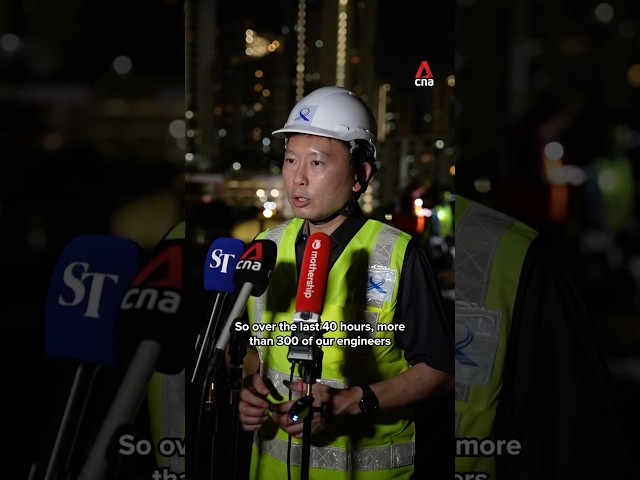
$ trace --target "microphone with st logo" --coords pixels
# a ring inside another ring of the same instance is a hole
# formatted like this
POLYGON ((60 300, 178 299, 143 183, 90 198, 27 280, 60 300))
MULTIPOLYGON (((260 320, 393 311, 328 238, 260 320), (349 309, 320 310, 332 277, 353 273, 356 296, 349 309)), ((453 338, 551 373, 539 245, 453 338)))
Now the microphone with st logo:
POLYGON ((231 310, 214 346, 213 353, 207 367, 207 378, 218 369, 224 357, 225 351, 230 341, 234 323, 240 319, 245 309, 250 296, 259 297, 265 292, 275 265, 277 254, 277 246, 274 241, 267 239, 259 239, 251 242, 237 263, 233 278, 234 284, 240 287, 231 310))
POLYGON ((120 309, 120 303, 139 267, 140 248, 136 242, 127 238, 108 235, 90 234, 77 237, 68 244, 59 259, 52 276, 48 292, 45 319, 45 351, 49 357, 62 360, 66 359, 77 360, 113 365, 120 355, 120 348, 113 338, 114 325, 120 309))
MULTIPOLYGON (((266 239, 259 239, 251 242, 238 261, 233 276, 233 282, 239 289, 234 302, 214 346, 212 355, 207 365, 205 379, 212 378, 221 371, 227 349, 229 346, 229 369, 230 399, 228 403, 231 407, 231 437, 228 444, 231 445, 231 458, 229 462, 234 473, 231 478, 236 478, 235 471, 238 467, 236 460, 238 448, 238 405, 241 380, 242 359, 246 351, 243 340, 238 338, 240 334, 235 335, 232 342, 232 330, 236 330, 233 325, 240 320, 243 314, 250 296, 259 297, 265 292, 276 262, 277 252, 277 246, 274 241, 266 239)), ((207 401, 204 408, 208 411, 203 413, 205 419, 210 420, 210 410, 215 402, 207 401)), ((208 420, 203 428, 208 431, 214 429, 208 420)))
POLYGON ((68 243, 58 259, 51 278, 47 295, 44 330, 45 352, 50 358, 73 365, 77 363, 73 380, 43 477, 38 472, 38 465, 34 464, 30 478, 54 479, 63 474, 70 467, 74 432, 78 436, 84 420, 94 410, 86 405, 91 394, 101 383, 100 371, 103 366, 113 367, 121 356, 121 349, 113 337, 114 325, 120 309, 120 302, 139 267, 141 250, 138 244, 129 238, 104 234, 88 234, 78 236, 68 243))
POLYGON ((218 238, 210 245, 204 264, 204 290, 214 292, 211 311, 204 329, 196 341, 196 357, 191 376, 191 383, 202 384, 203 367, 211 356, 213 348, 214 339, 218 332, 218 326, 220 319, 228 304, 227 297, 236 290, 233 278, 236 266, 245 248, 244 241, 232 238, 218 238))

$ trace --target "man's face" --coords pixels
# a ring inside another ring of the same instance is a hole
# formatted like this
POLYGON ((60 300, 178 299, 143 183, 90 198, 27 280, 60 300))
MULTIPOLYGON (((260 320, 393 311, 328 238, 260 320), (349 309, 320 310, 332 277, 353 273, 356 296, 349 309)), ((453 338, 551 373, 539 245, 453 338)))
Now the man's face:
POLYGON ((289 138, 284 158, 284 162, 282 171, 289 202, 296 216, 310 221, 321 220, 338 211, 347 203, 351 196, 352 191, 357 191, 360 187, 356 180, 355 172, 349 165, 350 154, 343 143, 337 140, 319 136, 303 134, 295 134, 289 138))

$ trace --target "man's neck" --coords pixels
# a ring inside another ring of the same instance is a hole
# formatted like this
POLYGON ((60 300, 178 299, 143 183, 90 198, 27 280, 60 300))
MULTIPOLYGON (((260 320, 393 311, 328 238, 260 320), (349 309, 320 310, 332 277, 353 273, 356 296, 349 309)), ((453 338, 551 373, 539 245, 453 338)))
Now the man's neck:
POLYGON ((343 215, 339 215, 327 223, 315 225, 307 220, 304 227, 304 233, 311 235, 317 232, 322 232, 330 236, 345 220, 347 217, 343 215))

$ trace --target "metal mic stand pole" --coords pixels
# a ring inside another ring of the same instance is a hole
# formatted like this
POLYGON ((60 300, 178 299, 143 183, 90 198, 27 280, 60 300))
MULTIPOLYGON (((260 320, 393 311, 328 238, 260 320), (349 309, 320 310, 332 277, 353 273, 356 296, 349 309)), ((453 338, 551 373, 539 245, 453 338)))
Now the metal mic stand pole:
POLYGON ((232 410, 232 420, 231 431, 232 439, 231 444, 232 448, 231 452, 232 480, 237 479, 238 465, 238 455, 239 423, 239 396, 242 385, 243 362, 247 352, 247 344, 245 336, 240 332, 234 332, 231 337, 229 352, 230 356, 230 368, 229 372, 230 382, 230 391, 232 410))
POLYGON ((304 382, 307 387, 307 397, 310 401, 309 411, 303 419, 302 453, 301 456, 301 480, 309 480, 310 457, 311 437, 311 426, 314 412, 319 410, 313 407, 312 385, 315 383, 317 378, 321 378, 321 374, 323 353, 321 349, 315 345, 316 335, 311 335, 312 344, 311 349, 311 360, 302 362, 304 377, 304 382))
POLYGON ((215 447, 215 438, 218 428, 218 401, 221 381, 219 371, 214 372, 208 372, 204 379, 201 391, 197 429, 200 433, 197 437, 196 445, 195 460, 196 472, 200 472, 204 465, 202 457, 203 447, 207 447, 209 454, 209 460, 207 464, 209 478, 214 478, 214 460, 213 455, 215 447))

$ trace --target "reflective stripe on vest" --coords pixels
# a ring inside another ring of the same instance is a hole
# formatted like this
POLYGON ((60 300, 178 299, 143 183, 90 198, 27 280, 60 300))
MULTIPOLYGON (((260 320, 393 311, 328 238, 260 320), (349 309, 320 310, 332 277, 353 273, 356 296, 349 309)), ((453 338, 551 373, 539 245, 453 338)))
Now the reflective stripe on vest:
MULTIPOLYGON (((149 382, 147 390, 147 404, 149 412, 151 433, 154 445, 155 456, 159 467, 168 468, 169 472, 176 474, 185 472, 185 369, 176 374, 166 374, 158 372, 154 372, 149 382), (171 455, 163 455, 158 448, 163 439, 172 439, 164 445, 177 450, 171 455)), ((165 236, 163 240, 185 239, 186 222, 182 221, 174 225, 165 236)))
MULTIPOLYGON (((388 225, 369 220, 355 235, 332 267, 329 275, 321 323, 331 322, 351 327, 370 328, 370 332, 333 330, 323 331, 323 339, 334 339, 333 347, 323 347, 323 361, 320 381, 339 389, 363 382, 370 383, 393 377, 409 368, 402 351, 394 346, 393 332, 378 331, 378 325, 392 323, 397 297, 400 274, 410 236, 388 225), (337 339, 349 340, 357 337, 387 339, 390 345, 361 348, 337 345, 337 339), (346 288, 344 278, 353 278, 361 287, 346 288)), ((375 470, 383 478, 389 478, 384 470, 395 468, 394 473, 411 475, 413 461, 415 427, 412 420, 412 408, 396 412, 380 412, 368 417, 348 417, 329 424, 328 428, 315 436, 320 443, 313 442, 312 468, 333 470, 332 480, 362 478, 353 474, 335 477, 335 472, 357 467, 361 471, 375 470)), ((277 262, 268 289, 262 297, 249 299, 248 311, 250 324, 291 322, 294 313, 298 279, 294 244, 303 223, 301 219, 294 219, 259 235, 274 241, 279 245, 277 262)), ((255 448, 251 468, 259 478, 268 475, 286 474, 286 451, 288 435, 269 420, 255 435, 261 447, 259 454, 255 448)), ((269 400, 276 403, 289 400, 289 391, 282 383, 290 378, 291 363, 287 359, 288 346, 283 346, 258 347, 263 380, 282 397, 270 395, 269 400)), ((251 333, 265 340, 291 334, 277 330, 251 333)), ((300 439, 292 438, 292 450, 300 448, 300 439)))
POLYGON ((150 425, 156 458, 159 466, 168 468, 173 473, 181 473, 185 471, 185 371, 183 370, 177 374, 172 375, 154 372, 148 386, 148 406, 150 418, 150 425), (164 447, 175 448, 175 453, 168 455, 169 450, 160 453, 159 445, 164 440, 164 447))
MULTIPOLYGON (((309 461, 310 468, 319 468, 346 472, 351 471, 365 471, 393 469, 413 464, 415 452, 415 442, 407 442, 402 444, 380 447, 362 448, 354 449, 348 452, 343 449, 330 447, 319 448, 311 445, 309 461)), ((262 453, 273 457, 283 462, 287 461, 288 442, 279 438, 269 439, 260 439, 256 436, 254 440, 260 443, 262 453)), ((302 444, 291 444, 290 465, 301 466, 302 444)))
MULTIPOLYGON (((522 264, 531 241, 537 236, 537 232, 521 222, 482 205, 471 202, 458 195, 456 199, 456 272, 455 339, 456 380, 455 420, 456 438, 481 440, 492 437, 494 419, 501 387, 506 348, 522 264)), ((456 456, 456 472, 482 472, 488 474, 488 479, 495 479, 495 467, 494 456, 456 456)))

